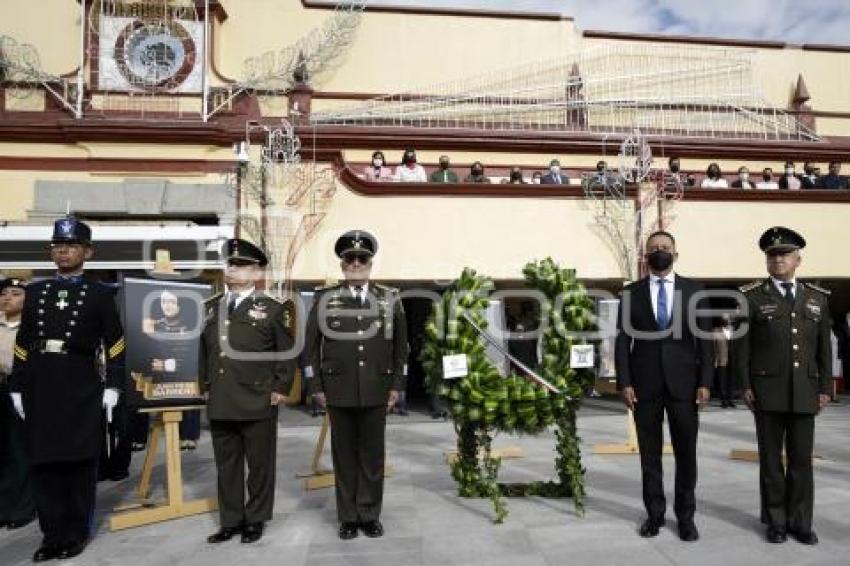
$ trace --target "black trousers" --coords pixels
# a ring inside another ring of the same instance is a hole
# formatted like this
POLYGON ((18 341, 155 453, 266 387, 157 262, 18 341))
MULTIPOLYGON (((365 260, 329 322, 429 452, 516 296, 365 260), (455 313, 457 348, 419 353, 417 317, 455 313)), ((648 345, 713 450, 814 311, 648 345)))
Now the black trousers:
POLYGON ((381 513, 383 494, 385 456, 385 431, 387 410, 386 406, 366 407, 337 407, 329 406, 328 411, 331 424, 331 438, 338 520, 342 522, 351 522, 377 520, 381 513))
POLYGON ((24 449, 22 437, 22 424, 13 406, 6 385, 0 385, 0 522, 13 522, 32 518, 35 514, 35 503, 29 471, 29 462, 24 449))
POLYGON ((231 528, 246 524, 259 523, 271 520, 273 511, 276 462, 277 418, 270 418, 261 420, 245 421, 211 420, 210 427, 218 478, 218 497, 221 528, 231 528), (246 462, 248 471, 247 481, 245 475, 246 462), (248 497, 245 499, 246 484, 248 497))
POLYGON ((663 519, 666 509, 666 500, 664 494, 662 461, 664 412, 666 411, 675 460, 674 511, 679 522, 692 522, 695 511, 695 489, 697 478, 697 459, 696 455, 698 424, 698 410, 695 400, 684 401, 672 400, 666 393, 663 397, 647 400, 639 399, 635 411, 635 417, 641 463, 643 499, 649 517, 659 521, 663 519))
POLYGON ((755 413, 760 461, 760 485, 762 509, 762 521, 771 526, 808 534, 812 528, 814 489, 812 460, 814 440, 814 415, 777 412, 759 411, 755 413), (783 464, 783 447, 787 458, 787 465, 783 464))
POLYGON ((95 502, 97 474, 97 459, 72 462, 61 462, 32 465, 31 472, 40 527, 44 535, 44 542, 48 544, 62 545, 87 540, 91 532, 95 502))
POLYGON ((717 383, 720 397, 724 401, 732 401, 733 396, 732 372, 730 372, 728 366, 718 366, 715 370, 717 383))

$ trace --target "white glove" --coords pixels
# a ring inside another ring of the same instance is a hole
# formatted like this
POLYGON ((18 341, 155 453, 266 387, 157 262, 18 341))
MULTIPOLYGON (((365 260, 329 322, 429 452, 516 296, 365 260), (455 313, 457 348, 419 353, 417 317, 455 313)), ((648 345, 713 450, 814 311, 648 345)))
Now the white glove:
POLYGON ((112 418, 113 410, 117 404, 118 400, 119 394, 118 390, 113 388, 109 388, 104 390, 103 397, 103 408, 106 409, 107 415, 107 422, 112 423, 112 418))
POLYGON ((25 414, 22 401, 22 397, 21 393, 10 393, 11 400, 16 411, 22 420, 26 419, 25 418, 25 414))

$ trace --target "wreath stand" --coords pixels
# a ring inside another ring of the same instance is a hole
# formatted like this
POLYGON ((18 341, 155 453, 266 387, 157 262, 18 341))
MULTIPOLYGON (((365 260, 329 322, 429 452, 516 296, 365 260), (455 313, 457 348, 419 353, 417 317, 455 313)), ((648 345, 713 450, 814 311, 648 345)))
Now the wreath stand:
MULTIPOLYGON (((626 422, 627 438, 625 443, 601 443, 594 446, 593 453, 601 455, 632 455, 639 454, 639 449, 634 414, 631 409, 627 409, 626 422)), ((665 443, 662 450, 662 454, 672 454, 673 450, 671 444, 665 443)))

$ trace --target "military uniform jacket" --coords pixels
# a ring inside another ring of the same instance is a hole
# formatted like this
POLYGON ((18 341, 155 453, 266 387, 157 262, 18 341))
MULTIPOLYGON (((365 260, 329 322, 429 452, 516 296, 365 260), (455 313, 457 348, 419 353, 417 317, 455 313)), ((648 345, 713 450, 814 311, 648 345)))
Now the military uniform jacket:
POLYGON ((22 394, 25 413, 24 440, 33 464, 98 458, 104 434, 102 408, 103 380, 97 366, 97 352, 102 347, 106 361, 106 387, 121 389, 124 375, 124 336, 115 301, 115 289, 86 276, 73 282, 57 278, 32 283, 27 287, 20 328, 16 338, 14 366, 9 389, 22 394))
POLYGON ((199 387, 201 392, 209 394, 207 412, 210 420, 260 420, 277 416, 277 407, 270 405, 271 391, 286 395, 292 386, 296 358, 282 359, 285 353, 292 355, 291 316, 287 305, 256 291, 242 300, 232 314, 228 316, 225 295, 216 295, 205 302, 205 319, 199 351, 199 387), (260 359, 239 359, 239 354, 260 359))
POLYGON ((328 405, 343 407, 372 407, 386 404, 389 390, 404 391, 408 350, 406 319, 397 290, 370 282, 366 304, 362 306, 347 286, 335 286, 318 291, 307 322, 306 342, 308 366, 304 369, 310 393, 325 393, 328 405))
POLYGON ((744 389, 751 388, 755 393, 757 410, 814 414, 818 409, 818 394, 830 394, 832 382, 831 369, 831 345, 830 334, 831 324, 826 292, 811 284, 798 282, 793 307, 779 292, 771 279, 742 287, 749 309, 747 320, 749 331, 736 341, 734 353, 735 368, 744 389))

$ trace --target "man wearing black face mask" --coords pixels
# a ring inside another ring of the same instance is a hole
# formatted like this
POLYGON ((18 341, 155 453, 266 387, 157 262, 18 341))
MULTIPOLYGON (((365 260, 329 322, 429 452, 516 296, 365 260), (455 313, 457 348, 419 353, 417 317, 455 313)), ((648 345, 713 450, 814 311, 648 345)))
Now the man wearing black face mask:
POLYGON ((674 237, 660 230, 647 239, 645 258, 649 267, 650 275, 624 288, 618 315, 618 330, 615 345, 615 358, 618 387, 627 406, 634 411, 640 453, 644 504, 648 515, 638 532, 643 537, 655 537, 663 525, 666 508, 662 477, 663 418, 666 410, 676 463, 674 511, 678 520, 679 537, 684 541, 695 541, 700 537, 694 521, 697 468, 696 451, 699 409, 709 401, 713 371, 710 320, 704 317, 694 319, 694 309, 703 308, 703 301, 694 296, 703 290, 701 284, 673 273, 673 265, 677 258, 674 237))
POLYGON ((816 173, 814 165, 807 161, 804 165, 804 174, 801 179, 801 188, 805 190, 819 188, 819 177, 816 173))
POLYGON ((490 183, 491 181, 488 177, 484 176, 484 166, 480 161, 476 161, 471 167, 470 174, 464 180, 465 183, 490 183))

